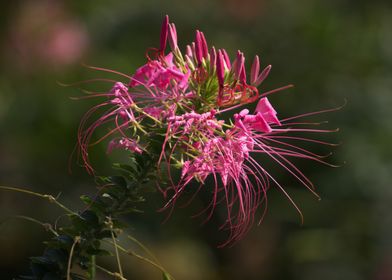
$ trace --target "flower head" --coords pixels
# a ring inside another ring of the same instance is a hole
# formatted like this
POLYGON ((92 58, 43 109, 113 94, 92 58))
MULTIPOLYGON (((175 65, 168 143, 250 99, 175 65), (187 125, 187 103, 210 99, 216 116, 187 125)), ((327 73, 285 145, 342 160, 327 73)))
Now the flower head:
POLYGON ((329 110, 280 119, 276 111, 267 96, 290 86, 262 93, 256 88, 264 81, 271 69, 270 64, 260 72, 260 61, 257 55, 253 61, 248 82, 245 65, 245 55, 239 50, 232 62, 226 50, 213 47, 209 49, 204 33, 196 30, 195 41, 187 46, 185 54, 181 53, 177 43, 177 34, 175 26, 166 15, 161 29, 160 46, 154 59, 148 58, 146 63, 139 68, 130 76, 110 70, 98 68, 93 69, 114 72, 128 79, 125 83, 115 82, 112 89, 104 96, 108 99, 90 110, 82 121, 79 131, 79 146, 82 157, 88 170, 93 171, 88 159, 88 150, 94 131, 99 127, 110 125, 111 130, 95 142, 110 138, 108 150, 121 149, 129 153, 154 153, 149 147, 154 139, 159 139, 161 149, 155 156, 157 169, 162 170, 162 166, 166 166, 171 184, 164 192, 170 190, 174 193, 168 200, 163 209, 173 207, 186 188, 191 188, 192 182, 199 184, 200 188, 209 188, 212 192, 211 202, 205 209, 208 220, 219 204, 225 205, 227 216, 222 228, 229 230, 228 244, 240 239, 249 229, 254 222, 259 209, 266 209, 268 189, 273 185, 280 189, 300 213, 298 207, 278 181, 267 169, 264 163, 256 159, 258 154, 265 155, 286 171, 317 196, 311 182, 290 159, 303 158, 326 164, 322 156, 316 154, 296 144, 289 143, 290 140, 332 145, 306 136, 290 135, 290 133, 322 133, 334 131, 309 128, 312 123, 297 123, 293 120, 329 110), (102 108, 107 108, 94 122, 88 123, 91 115, 102 108), (180 178, 171 177, 171 168, 182 169, 180 178), (257 101, 256 107, 253 114, 244 106, 257 101), (222 120, 223 112, 233 112, 231 120, 222 120), (165 53, 167 40, 171 48, 171 52, 165 53), (206 183, 211 178, 212 185, 206 183), (302 124, 306 127, 297 127, 302 124))

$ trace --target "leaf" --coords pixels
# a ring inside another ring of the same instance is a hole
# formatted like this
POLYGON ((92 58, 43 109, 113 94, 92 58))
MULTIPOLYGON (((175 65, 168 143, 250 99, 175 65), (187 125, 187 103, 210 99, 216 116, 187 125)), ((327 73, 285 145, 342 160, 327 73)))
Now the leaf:
POLYGON ((68 258, 68 255, 64 253, 64 251, 60 249, 54 249, 48 248, 50 249, 46 249, 44 253, 44 257, 49 259, 54 263, 60 264, 66 262, 68 258))
POLYGON ((37 264, 47 265, 51 265, 55 263, 50 259, 48 257, 42 256, 38 256, 40 257, 30 257, 31 262, 37 264))
POLYGON ((87 231, 89 230, 89 226, 87 222, 79 216, 77 215, 72 215, 74 216, 70 216, 70 217, 72 224, 72 228, 69 228, 72 230, 76 232, 82 232, 87 231))
POLYGON ((110 176, 109 178, 112 183, 118 186, 120 186, 124 188, 128 187, 127 186, 127 183, 125 179, 123 178, 125 177, 119 176, 110 176))
POLYGON ((67 245, 72 246, 72 245, 74 241, 72 237, 67 235, 60 235, 54 238, 54 239, 60 243, 67 245))
POLYGON ((89 196, 85 195, 81 195, 80 198, 86 205, 90 205, 94 202, 93 201, 89 196))
POLYGON ((95 228, 99 226, 99 219, 97 215, 92 211, 90 210, 85 210, 80 216, 81 218, 87 222, 90 226, 95 228))

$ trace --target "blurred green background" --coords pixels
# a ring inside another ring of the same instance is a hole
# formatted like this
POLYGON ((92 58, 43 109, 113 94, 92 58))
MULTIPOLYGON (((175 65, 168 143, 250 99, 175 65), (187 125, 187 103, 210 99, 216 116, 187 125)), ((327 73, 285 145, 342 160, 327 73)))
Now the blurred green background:
MULTIPOLYGON (((81 67, 82 62, 121 71, 130 74, 145 61, 144 53, 147 47, 158 46, 161 20, 167 13, 176 24, 181 48, 194 39, 195 28, 204 31, 210 45, 226 48, 232 57, 239 48, 247 55, 248 63, 255 54, 259 54, 263 65, 273 64, 272 72, 261 88, 266 90, 292 83, 296 87, 270 98, 281 117, 338 106, 347 101, 347 105, 338 112, 310 118, 314 120, 329 120, 329 128, 340 127, 340 132, 323 138, 335 142, 342 142, 331 158, 332 162, 343 165, 339 168, 331 168, 301 161, 296 162, 315 183, 322 200, 318 201, 283 172, 279 179, 300 206, 306 219, 302 226, 294 209, 276 188, 269 191, 269 210, 263 225, 254 227, 246 237, 232 248, 216 248, 226 236, 216 229, 220 216, 201 227, 200 220, 190 218, 207 200, 200 196, 190 208, 177 209, 168 222, 161 224, 166 215, 155 211, 163 204, 156 193, 143 208, 145 214, 131 216, 132 233, 154 251, 168 270, 178 279, 302 279, 332 280, 392 279, 392 57, 392 1, 338 0, 267 1, 247 0, 150 1, 140 0, 28 1, 2 1, 0 23, 0 134, 0 184, 24 187, 40 192, 59 194, 62 201, 76 209, 82 209, 78 197, 84 193, 93 194, 95 190, 93 179, 71 159, 72 175, 68 170, 68 161, 74 147, 79 119, 94 104, 94 100, 73 101, 70 97, 83 95, 77 88, 59 86, 58 82, 71 82, 108 75, 81 67)), ((23 221, 12 219, 0 224, 0 279, 8 279, 28 271, 28 257, 41 254, 49 234, 36 225, 23 221)), ((53 222, 60 213, 54 205, 24 195, 0 191, 0 220, 15 215, 29 215, 40 220, 53 222)), ((123 258, 128 279, 159 279, 159 273, 152 268, 131 258, 123 258)), ((92 150, 93 161, 101 174, 112 174, 111 163, 115 158, 107 158, 104 144, 92 150)), ((98 84, 101 90, 107 90, 108 84, 98 84)), ((114 267, 106 258, 99 261, 114 267)))

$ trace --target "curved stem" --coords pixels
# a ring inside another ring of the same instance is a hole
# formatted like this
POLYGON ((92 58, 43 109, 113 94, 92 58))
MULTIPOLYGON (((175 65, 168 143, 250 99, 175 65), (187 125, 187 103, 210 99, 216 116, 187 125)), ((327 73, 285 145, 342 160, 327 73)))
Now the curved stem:
POLYGON ((116 279, 123 280, 127 280, 127 279, 117 273, 113 272, 112 272, 101 266, 97 265, 96 266, 97 268, 106 273, 109 275, 110 275, 116 278, 116 279))
POLYGON ((112 240, 114 246, 116 258, 118 266, 119 273, 122 278, 123 276, 123 275, 121 263, 119 254, 118 249, 119 245, 117 245, 115 235, 114 237, 113 224, 111 219, 109 216, 109 220, 108 222, 111 230, 111 234, 112 240))
POLYGON ((150 250, 138 240, 134 237, 130 235, 126 236, 133 241, 135 243, 148 255, 158 264, 161 265, 159 261, 151 251, 152 250, 150 250))
POLYGON ((22 215, 15 215, 10 217, 9 217, 2 221, 0 224, 4 222, 9 219, 13 218, 26 220, 40 225, 45 228, 46 231, 50 231, 53 235, 58 236, 60 235, 54 230, 52 225, 48 223, 45 223, 31 217, 26 216, 22 215))
POLYGON ((59 202, 58 201, 54 196, 46 194, 42 194, 24 189, 15 187, 4 186, 0 186, 0 189, 6 190, 19 192, 31 195, 45 199, 47 199, 49 202, 54 203, 61 208, 70 214, 77 215, 79 215, 78 214, 68 208, 64 205, 59 202))
POLYGON ((74 241, 70 250, 68 262, 67 267, 67 280, 71 280, 71 274, 72 258, 73 254, 76 244, 80 242, 80 237, 78 236, 77 235, 74 239, 74 241))
MULTIPOLYGON (((174 279, 162 266, 147 258, 140 255, 129 249, 130 250, 128 250, 121 246, 117 244, 116 245, 116 247, 121 251, 126 254, 133 256, 157 268, 163 273, 164 273, 170 277, 170 279, 174 280, 174 279)), ((109 244, 115 245, 113 242, 109 242, 109 244)))

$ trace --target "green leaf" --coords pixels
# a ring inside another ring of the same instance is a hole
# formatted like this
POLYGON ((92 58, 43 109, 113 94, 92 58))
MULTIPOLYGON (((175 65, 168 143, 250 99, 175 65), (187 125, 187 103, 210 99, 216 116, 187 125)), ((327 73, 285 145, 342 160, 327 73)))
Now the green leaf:
POLYGON ((41 256, 39 257, 30 257, 31 262, 37 264, 50 265, 54 263, 52 260, 47 257, 41 256))
POLYGON ((95 228, 99 226, 99 219, 97 215, 92 211, 90 210, 85 210, 80 216, 81 218, 87 222, 90 226, 95 228))
POLYGON ((77 215, 72 215, 74 216, 70 216, 71 221, 73 228, 70 229, 73 230, 76 232, 80 232, 87 231, 89 228, 89 226, 87 222, 79 216, 77 215))
POLYGON ((90 205, 93 204, 94 201, 88 196, 86 195, 81 195, 80 198, 86 205, 90 205))
POLYGON ((127 186, 127 183, 125 179, 123 178, 125 177, 119 176, 110 176, 109 178, 112 183, 118 186, 120 186, 124 188, 128 187, 127 186))

